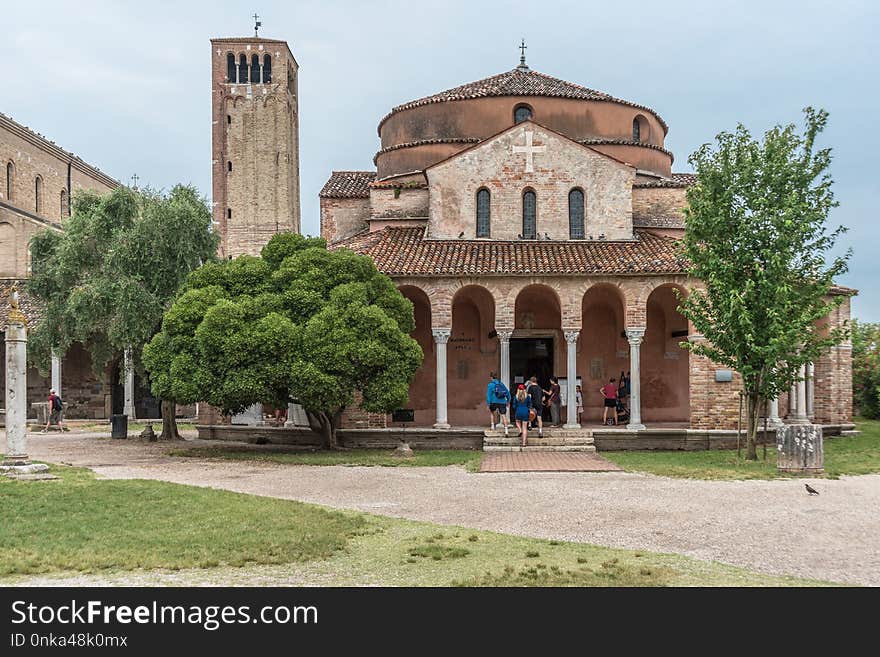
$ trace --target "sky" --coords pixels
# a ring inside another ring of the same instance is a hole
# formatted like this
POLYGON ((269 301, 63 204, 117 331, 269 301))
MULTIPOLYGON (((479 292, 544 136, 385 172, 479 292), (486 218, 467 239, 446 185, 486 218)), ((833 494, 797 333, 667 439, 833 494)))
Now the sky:
POLYGON ((838 206, 830 215, 830 224, 848 226, 838 250, 854 249, 849 272, 838 282, 859 289, 851 314, 863 321, 880 321, 880 295, 874 285, 880 275, 880 224, 875 220, 880 178, 875 162, 880 155, 880 38, 880 4, 872 0, 797 1, 739 0, 735 2, 564 0, 485 2, 479 0, 420 2, 391 0, 351 1, 271 0, 178 2, 2 0, 0 60, 4 62, 0 110, 126 184, 136 172, 141 185, 167 189, 179 182, 192 184, 208 198, 211 192, 211 38, 253 34, 253 13, 261 15, 261 36, 287 40, 299 64, 302 231, 307 234, 319 233, 318 193, 332 170, 373 169, 372 158, 379 147, 377 123, 395 105, 514 68, 518 64, 520 38, 526 38, 528 64, 532 69, 654 108, 670 126, 665 145, 676 155, 673 171, 691 171, 687 156, 718 133, 742 123, 758 136, 777 123, 800 123, 805 105, 828 109, 831 118, 820 143, 833 149, 832 173, 838 206))

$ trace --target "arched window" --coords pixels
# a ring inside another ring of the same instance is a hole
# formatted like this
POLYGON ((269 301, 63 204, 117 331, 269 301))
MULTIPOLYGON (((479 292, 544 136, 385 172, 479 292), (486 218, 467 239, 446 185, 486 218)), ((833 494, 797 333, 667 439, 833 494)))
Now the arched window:
POLYGON ((236 83, 236 61, 234 53, 227 53, 227 82, 232 83, 236 83))
POLYGON ((638 118, 634 118, 632 126, 633 136, 633 141, 638 143, 640 140, 640 124, 638 118))
POLYGON ((516 107, 514 111, 514 120, 516 124, 523 122, 532 118, 533 112, 531 107, 523 104, 516 107))
POLYGON ((247 83, 248 79, 248 73, 247 58, 245 54, 241 54, 239 59, 238 82, 241 83, 247 83))
POLYGON ((584 220, 584 194, 581 189, 575 188, 570 191, 569 196, 569 226, 571 239, 583 239, 585 235, 584 220))
POLYGON ((60 216, 63 220, 63 218, 68 215, 68 211, 67 194, 66 190, 62 189, 60 193, 60 216))
POLYGON ((14 182, 14 166, 11 161, 7 163, 6 172, 6 201, 12 201, 14 194, 13 188, 14 182))
POLYGON ((42 180, 40 176, 35 177, 35 214, 42 214, 42 180))
POLYGON ((231 115, 227 115, 227 125, 231 125, 232 121, 232 119, 231 115))
POLYGON ((270 54, 265 54, 263 58, 263 83, 271 83, 272 79, 271 70, 272 72, 272 62, 270 54))
POLYGON ((490 217, 490 193, 487 189, 483 188, 477 191, 476 204, 476 238, 489 237, 491 228, 490 217))
POLYGON ((227 218, 230 219, 232 218, 232 210, 231 208, 227 208, 227 218))
POLYGON ((233 165, 231 160, 227 162, 227 168, 228 172, 232 172, 233 170, 233 165))
POLYGON ((536 196, 534 191, 530 190, 526 190, 523 194, 522 200, 523 222, 523 230, 522 234, 525 239, 537 239, 536 212, 536 196))
POLYGON ((257 54, 253 54, 251 59, 250 82, 256 84, 260 84, 260 68, 259 57, 257 54))

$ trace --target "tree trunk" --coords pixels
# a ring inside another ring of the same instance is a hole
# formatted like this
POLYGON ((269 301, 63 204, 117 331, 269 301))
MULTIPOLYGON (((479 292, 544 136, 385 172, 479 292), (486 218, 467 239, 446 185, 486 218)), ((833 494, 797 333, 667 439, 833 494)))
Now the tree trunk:
POLYGON ((341 417, 342 411, 339 410, 331 414, 324 412, 313 413, 313 412, 306 410, 306 415, 309 422, 310 428, 313 432, 318 433, 322 436, 324 449, 333 450, 339 449, 337 438, 337 431, 341 417))
POLYGON ((162 400, 161 404, 162 420, 162 431, 158 440, 180 440, 181 438, 177 426, 175 417, 176 411, 176 402, 169 400, 162 400))
POLYGON ((757 442, 756 437, 759 411, 761 407, 761 400, 757 394, 747 394, 746 415, 747 449, 746 460, 757 460, 757 442))

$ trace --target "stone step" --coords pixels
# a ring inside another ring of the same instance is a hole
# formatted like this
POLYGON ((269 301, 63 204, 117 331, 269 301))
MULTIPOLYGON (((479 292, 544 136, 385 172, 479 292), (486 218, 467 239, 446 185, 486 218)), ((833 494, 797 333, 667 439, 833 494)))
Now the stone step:
MULTIPOLYGON (((527 445, 544 446, 573 446, 590 445, 594 444, 592 436, 566 437, 552 437, 546 436, 542 438, 529 436, 527 440, 527 445)), ((503 446, 508 445, 521 445, 521 436, 512 434, 508 437, 501 436, 489 437, 484 437, 483 444, 503 446)))
POLYGON ((594 445, 562 445, 558 446, 546 445, 528 445, 524 448, 518 446, 508 445, 484 445, 483 452, 579 452, 586 452, 595 453, 596 449, 594 445))

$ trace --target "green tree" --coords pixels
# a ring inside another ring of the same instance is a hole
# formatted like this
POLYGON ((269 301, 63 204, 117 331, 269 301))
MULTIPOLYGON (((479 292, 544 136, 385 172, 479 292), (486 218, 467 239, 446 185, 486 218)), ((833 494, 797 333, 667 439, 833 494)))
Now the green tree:
POLYGON ((747 409, 747 459, 756 459, 756 435, 758 414, 766 401, 789 389, 801 365, 817 359, 822 351, 844 338, 846 328, 822 329, 822 320, 843 298, 829 295, 835 277, 846 271, 850 253, 835 258, 829 255, 844 227, 828 232, 825 219, 835 204, 828 167, 831 159, 830 149, 815 150, 815 139, 826 125, 827 112, 805 108, 805 132, 801 136, 794 125, 774 126, 759 143, 741 124, 734 133, 723 132, 716 137, 716 145, 705 144, 688 159, 697 172, 697 184, 689 189, 683 252, 690 263, 689 274, 703 283, 682 300, 680 309, 707 342, 682 344, 696 352, 741 373, 747 409))
POLYGON ((408 334, 414 329, 413 306, 375 266, 370 259, 347 250, 328 251, 323 240, 285 233, 274 236, 263 249, 260 257, 242 256, 230 261, 208 263, 191 274, 184 290, 165 315, 161 330, 143 352, 155 389, 187 403, 205 401, 232 415, 257 402, 280 408, 293 401, 303 405, 312 428, 323 435, 327 447, 337 447, 336 434, 343 409, 356 403, 371 412, 390 412, 406 403, 410 383, 423 358, 420 346, 408 334))
MULTIPOLYGON (((211 230, 211 214, 205 202, 192 187, 177 185, 167 194, 146 190, 139 192, 121 186, 105 196, 83 191, 74 197, 72 215, 61 232, 48 230, 37 234, 31 240, 32 274, 27 290, 44 306, 41 318, 30 334, 29 354, 33 362, 45 371, 53 351, 64 354, 75 342, 81 343, 91 354, 94 372, 102 381, 107 367, 125 347, 131 345, 136 355, 158 330, 164 311, 192 270, 215 256, 218 238, 211 230)), ((163 402, 163 438, 177 437, 174 396, 160 395, 163 402)))
POLYGON ((880 323, 864 323, 853 319, 852 324, 853 368, 853 400, 859 414, 867 418, 876 419, 880 416, 880 323))

